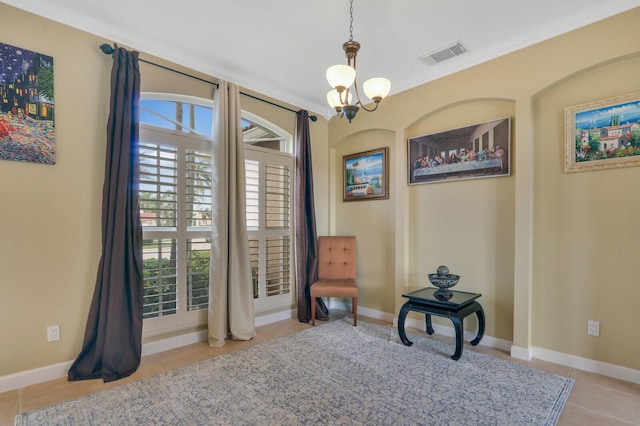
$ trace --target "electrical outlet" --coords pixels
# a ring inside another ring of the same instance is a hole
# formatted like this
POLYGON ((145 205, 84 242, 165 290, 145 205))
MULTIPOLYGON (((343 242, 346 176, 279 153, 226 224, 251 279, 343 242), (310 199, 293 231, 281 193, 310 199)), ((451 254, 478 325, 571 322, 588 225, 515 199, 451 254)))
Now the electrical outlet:
POLYGON ((47 329, 47 341, 49 342, 56 341, 60 340, 60 332, 58 324, 53 326, 48 326, 47 329))
POLYGON ((599 336, 599 329, 600 323, 597 321, 588 320, 588 327, 587 334, 590 335, 595 336, 599 336))

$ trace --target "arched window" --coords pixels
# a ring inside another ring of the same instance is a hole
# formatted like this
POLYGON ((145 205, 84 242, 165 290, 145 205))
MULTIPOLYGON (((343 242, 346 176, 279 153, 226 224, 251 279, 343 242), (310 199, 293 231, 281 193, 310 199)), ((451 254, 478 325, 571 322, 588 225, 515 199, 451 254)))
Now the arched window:
MULTIPOLYGON (((170 331, 207 322, 212 191, 211 182, 212 101, 188 96, 156 93, 142 93, 140 104, 140 210, 143 227, 144 295, 145 335, 170 331)), ((255 312, 291 307, 295 297, 291 275, 292 253, 291 205, 293 172, 292 139, 290 134, 255 115, 243 111, 247 201, 247 227, 253 276, 255 312)))

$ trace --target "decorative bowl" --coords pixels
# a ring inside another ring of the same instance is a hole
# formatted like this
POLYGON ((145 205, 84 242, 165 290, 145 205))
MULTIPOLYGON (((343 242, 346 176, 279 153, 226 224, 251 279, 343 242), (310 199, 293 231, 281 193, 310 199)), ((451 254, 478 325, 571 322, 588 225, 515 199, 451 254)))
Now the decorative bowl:
POLYGON ((428 274, 428 278, 432 284, 440 289, 447 289, 455 286, 458 282, 461 276, 453 274, 441 275, 431 273, 433 274, 428 274))

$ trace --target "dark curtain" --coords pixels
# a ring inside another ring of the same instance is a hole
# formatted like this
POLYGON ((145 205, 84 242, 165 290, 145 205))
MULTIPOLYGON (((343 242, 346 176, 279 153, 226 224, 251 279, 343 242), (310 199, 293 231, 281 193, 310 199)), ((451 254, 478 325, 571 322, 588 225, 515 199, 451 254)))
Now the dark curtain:
MULTIPOLYGON (((295 205, 295 232, 297 297, 298 321, 308 323, 311 319, 311 306, 310 287, 317 278, 318 257, 317 236, 315 216, 312 165, 308 113, 307 111, 302 110, 297 112, 296 133, 295 137, 296 161, 295 205)), ((329 320, 328 309, 321 298, 316 298, 316 320, 329 320)))
POLYGON ((98 269, 96 284, 85 331, 82 350, 68 372, 68 380, 82 380, 100 378, 107 382, 126 377, 134 373, 140 364, 143 309, 142 271, 142 231, 138 207, 139 173, 138 124, 139 120, 138 111, 140 80, 137 52, 130 52, 116 46, 113 55, 110 110, 108 123, 102 219, 102 254, 98 269))

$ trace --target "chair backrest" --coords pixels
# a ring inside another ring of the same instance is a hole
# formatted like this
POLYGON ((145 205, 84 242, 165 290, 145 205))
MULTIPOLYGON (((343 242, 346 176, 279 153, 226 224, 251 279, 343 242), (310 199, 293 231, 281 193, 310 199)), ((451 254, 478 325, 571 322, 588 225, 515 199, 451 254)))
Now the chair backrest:
POLYGON ((355 236, 322 236, 318 238, 318 279, 356 279, 356 243, 355 236))

